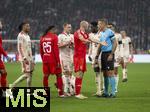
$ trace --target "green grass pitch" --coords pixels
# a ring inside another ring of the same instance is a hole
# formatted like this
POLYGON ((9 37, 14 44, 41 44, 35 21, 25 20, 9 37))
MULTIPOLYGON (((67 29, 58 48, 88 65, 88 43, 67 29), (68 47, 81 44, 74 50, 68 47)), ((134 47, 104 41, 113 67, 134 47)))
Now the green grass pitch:
MULTIPOLYGON (((55 79, 54 75, 49 78, 49 85, 51 85, 51 112, 150 112, 150 64, 129 64, 128 69, 128 79, 129 79, 127 83, 122 83, 121 80, 119 81, 119 91, 117 95, 117 98, 113 99, 99 98, 92 96, 96 89, 94 80, 95 76, 92 69, 91 68, 90 64, 87 64, 87 71, 85 74, 83 83, 82 92, 85 95, 89 97, 88 99, 84 100, 79 100, 74 98, 74 97, 62 99, 57 97, 57 92, 54 86, 55 79)), ((9 63, 11 64, 6 63, 6 67, 8 74, 8 79, 9 83, 11 83, 19 77, 21 73, 20 64, 18 63, 9 63)), ((33 76, 33 81, 32 85, 36 87, 37 85, 38 87, 42 86, 42 63, 37 63, 35 69, 33 76)), ((26 82, 25 81, 18 86, 26 86, 26 82)), ((119 74, 121 79, 121 69, 119 69, 119 74)))

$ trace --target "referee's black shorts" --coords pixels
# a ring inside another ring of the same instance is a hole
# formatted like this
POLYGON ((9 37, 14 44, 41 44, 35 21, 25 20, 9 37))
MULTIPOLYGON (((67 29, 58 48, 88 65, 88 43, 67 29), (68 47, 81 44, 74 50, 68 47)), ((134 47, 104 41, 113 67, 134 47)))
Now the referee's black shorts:
POLYGON ((111 54, 111 51, 107 52, 102 52, 101 59, 101 63, 102 69, 101 67, 102 71, 105 71, 114 70, 114 56, 113 54, 113 59, 110 61, 107 60, 109 55, 111 54))

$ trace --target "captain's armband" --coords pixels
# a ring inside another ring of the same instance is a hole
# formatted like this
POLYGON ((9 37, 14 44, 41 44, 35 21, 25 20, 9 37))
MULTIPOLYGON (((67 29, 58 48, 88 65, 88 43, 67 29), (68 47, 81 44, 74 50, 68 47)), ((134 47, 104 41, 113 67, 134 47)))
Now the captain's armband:
POLYGON ((122 41, 118 41, 119 44, 122 44, 122 41))

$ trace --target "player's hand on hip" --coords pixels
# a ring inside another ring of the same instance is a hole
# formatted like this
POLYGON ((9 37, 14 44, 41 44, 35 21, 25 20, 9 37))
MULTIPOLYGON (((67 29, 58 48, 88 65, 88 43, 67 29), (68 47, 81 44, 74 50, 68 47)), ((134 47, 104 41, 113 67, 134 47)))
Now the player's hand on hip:
POLYGON ((112 61, 113 57, 113 54, 110 54, 107 59, 108 61, 112 61))

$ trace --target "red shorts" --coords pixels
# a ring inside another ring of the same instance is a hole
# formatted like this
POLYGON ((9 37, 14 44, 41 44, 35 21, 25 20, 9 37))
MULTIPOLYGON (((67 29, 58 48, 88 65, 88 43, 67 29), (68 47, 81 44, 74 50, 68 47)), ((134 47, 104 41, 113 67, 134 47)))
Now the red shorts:
POLYGON ((80 71, 85 72, 86 70, 86 58, 84 57, 80 57, 74 56, 74 71, 76 72, 80 71))
POLYGON ((43 63, 43 73, 46 74, 61 74, 62 73, 61 66, 60 68, 56 68, 56 65, 51 63, 43 63))
POLYGON ((2 60, 0 60, 0 69, 5 69, 5 66, 2 60))

